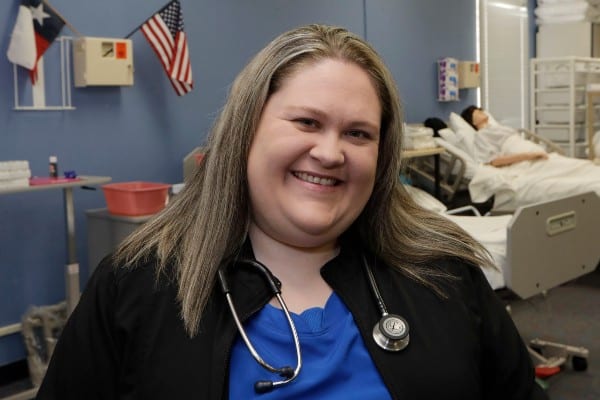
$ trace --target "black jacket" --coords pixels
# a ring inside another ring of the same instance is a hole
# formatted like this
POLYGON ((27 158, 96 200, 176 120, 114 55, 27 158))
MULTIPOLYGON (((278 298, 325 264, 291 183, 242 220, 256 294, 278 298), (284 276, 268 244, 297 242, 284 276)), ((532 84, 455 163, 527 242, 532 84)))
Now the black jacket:
MULTIPOLYGON (((165 277, 156 282, 154 264, 150 262, 133 269, 125 269, 112 265, 107 257, 97 268, 60 338, 37 398, 62 400, 77 399, 227 399, 228 367, 231 348, 237 332, 223 294, 217 284, 202 318, 198 335, 192 339, 185 333, 176 296, 176 285, 165 277)), ((512 321, 479 269, 448 260, 430 266, 452 273, 458 278, 441 284, 449 299, 439 298, 430 290, 392 269, 380 264, 372 268, 389 311, 404 317, 410 325, 410 343, 406 349, 393 353, 382 350, 373 342, 372 331, 380 316, 357 250, 345 248, 341 254, 322 268, 322 275, 351 311, 375 364, 394 399, 461 399, 545 399, 546 395, 534 381, 534 371, 527 351, 512 321)), ((230 268, 230 284, 238 312, 244 320, 261 308, 272 297, 261 275, 246 267, 230 268)))

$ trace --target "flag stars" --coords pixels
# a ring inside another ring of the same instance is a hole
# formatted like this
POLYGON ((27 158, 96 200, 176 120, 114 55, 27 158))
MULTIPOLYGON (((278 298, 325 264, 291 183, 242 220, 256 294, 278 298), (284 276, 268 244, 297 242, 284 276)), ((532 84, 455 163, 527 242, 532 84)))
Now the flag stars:
POLYGON ((178 0, 171 0, 168 4, 147 20, 141 27, 142 32, 153 48, 159 59, 177 94, 180 96, 184 95, 193 89, 193 82, 192 73, 186 36, 183 30, 183 17, 180 4, 178 0))
POLYGON ((39 2, 41 3, 36 7, 30 6, 32 7, 30 7, 33 19, 38 21, 37 22, 41 25, 39 26, 43 26, 45 17, 46 18, 50 18, 50 14, 44 12, 43 6, 43 2, 39 2))
POLYGON ((161 12, 161 16, 170 30, 174 37, 177 31, 181 31, 184 29, 183 24, 183 20, 180 9, 180 5, 177 1, 173 1, 161 12))

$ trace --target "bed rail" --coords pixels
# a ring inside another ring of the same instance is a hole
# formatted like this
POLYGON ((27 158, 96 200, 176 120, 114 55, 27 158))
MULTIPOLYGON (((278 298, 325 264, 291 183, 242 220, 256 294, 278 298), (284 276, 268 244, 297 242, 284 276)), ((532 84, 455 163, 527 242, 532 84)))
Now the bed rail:
MULTIPOLYGON (((466 169, 466 161, 459 155, 446 148, 444 152, 440 156, 440 189, 443 202, 448 202, 452 201, 456 193, 460 190, 466 189, 468 182, 464 177, 466 169)), ((433 186, 435 182, 434 163, 430 157, 414 158, 410 161, 407 168, 412 178, 422 179, 429 185, 433 186)))
POLYGON ((541 145, 546 148, 547 152, 555 152, 562 155, 565 155, 565 151, 559 146, 555 143, 548 139, 534 133, 534 132, 521 128, 517 130, 522 136, 524 138, 533 142, 541 145))

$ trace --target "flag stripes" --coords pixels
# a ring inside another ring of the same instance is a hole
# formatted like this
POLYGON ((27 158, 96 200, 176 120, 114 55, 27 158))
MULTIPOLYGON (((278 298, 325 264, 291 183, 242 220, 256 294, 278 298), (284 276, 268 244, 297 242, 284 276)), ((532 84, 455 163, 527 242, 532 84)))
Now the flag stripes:
POLYGON ((183 18, 181 12, 181 8, 178 0, 173 0, 160 11, 148 19, 141 27, 142 32, 157 55, 174 88, 178 95, 184 95, 193 89, 193 83, 191 65, 186 35, 183 29, 183 18))

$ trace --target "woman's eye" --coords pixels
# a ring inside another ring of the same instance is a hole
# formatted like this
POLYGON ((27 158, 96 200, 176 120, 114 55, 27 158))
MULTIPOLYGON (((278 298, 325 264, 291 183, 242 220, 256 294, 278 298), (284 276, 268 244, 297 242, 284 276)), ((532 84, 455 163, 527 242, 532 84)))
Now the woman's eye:
POLYGON ((299 118, 295 121, 297 122, 308 127, 315 127, 317 126, 317 122, 315 120, 308 118, 299 118))
POLYGON ((297 124, 298 124, 301 129, 309 130, 313 130, 318 129, 319 125, 318 121, 310 118, 298 118, 293 121, 297 124))
POLYGON ((362 138, 366 139, 370 138, 370 135, 366 132, 358 130, 350 130, 352 131, 348 131, 347 135, 353 137, 358 138, 362 138))

